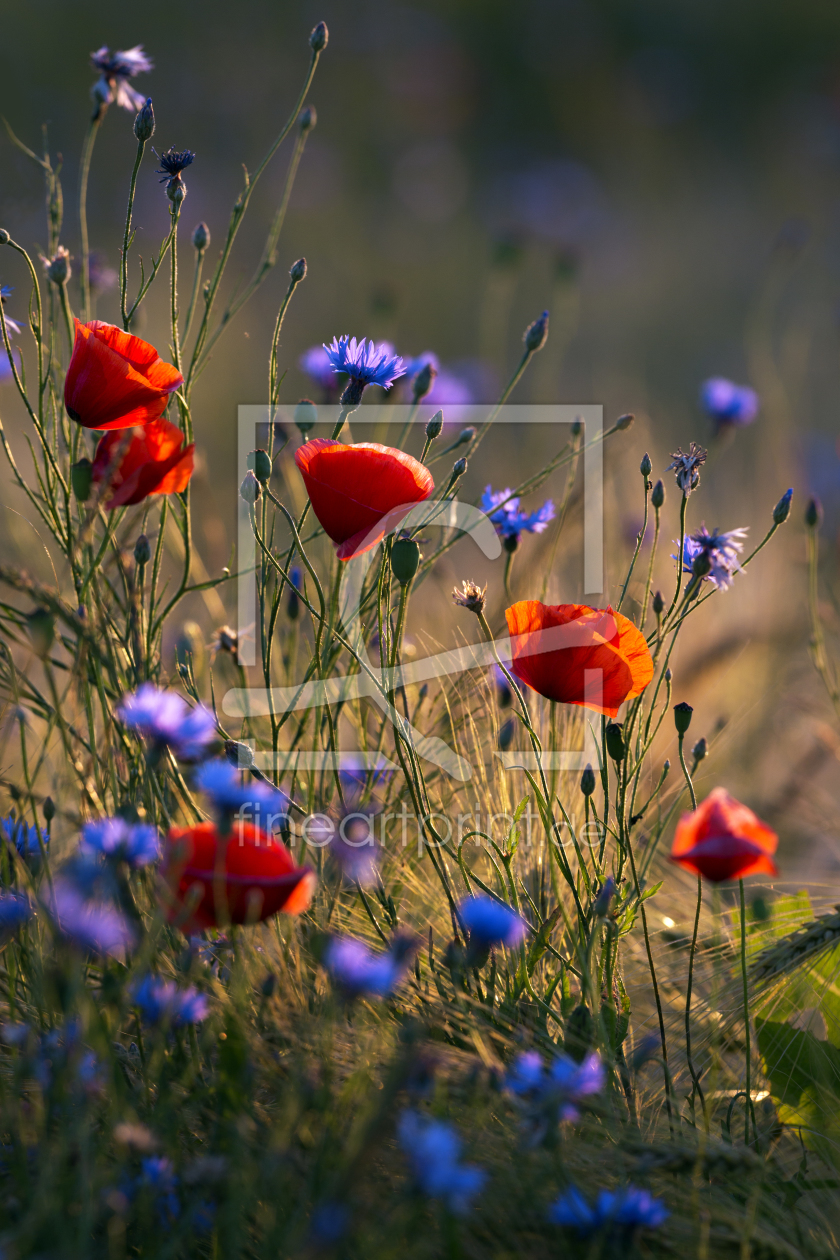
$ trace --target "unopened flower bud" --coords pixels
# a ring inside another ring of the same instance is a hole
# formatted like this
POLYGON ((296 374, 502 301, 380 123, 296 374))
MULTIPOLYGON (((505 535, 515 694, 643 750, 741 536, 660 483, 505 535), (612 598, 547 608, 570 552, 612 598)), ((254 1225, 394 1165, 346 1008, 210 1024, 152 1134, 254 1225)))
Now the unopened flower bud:
POLYGON ((412 387, 414 401, 418 402, 427 395, 431 390, 437 375, 437 369, 433 363, 427 361, 417 374, 414 379, 412 387))
POLYGON ((71 275, 69 250, 63 246, 58 246, 55 255, 49 259, 42 256, 41 260, 48 278, 51 282, 59 286, 68 282, 71 275))
POLYGON ((252 505, 259 499, 261 492, 261 487, 253 471, 249 470, 244 477, 240 487, 240 494, 242 498, 247 504, 252 505))
POLYGON ((694 745, 692 751, 692 755, 696 763, 698 763, 705 759, 707 752, 707 742, 705 737, 701 737, 694 745))
POLYGON ((453 466, 452 477, 453 481, 461 478, 466 472, 468 465, 467 459, 463 458, 458 459, 453 466))
POLYGON ((75 498, 80 502, 85 502, 89 498, 92 484, 92 465, 90 460, 85 457, 72 465, 70 471, 71 485, 75 498))
POLYGON ((10 235, 6 229, 0 229, 0 246, 7 245, 10 241, 10 235))
POLYGON ((549 313, 547 310, 526 329, 523 339, 528 353, 534 353, 540 350, 545 344, 548 336, 549 313))
POLYGON ((329 35, 327 25, 321 20, 312 31, 309 40, 310 46, 313 52, 317 54, 324 50, 327 45, 329 35))
POLYGON ((168 199, 176 206, 180 205, 183 201, 187 194, 187 190, 186 186, 181 179, 173 179, 168 182, 165 189, 168 199))
POLYGON ((266 451, 262 449, 257 449, 249 454, 248 459, 248 466, 253 472, 258 482, 264 485, 270 479, 272 472, 272 460, 266 451))
POLYGON ((148 537, 145 533, 141 533, 136 541, 134 549, 134 556, 135 562, 139 565, 145 565, 151 560, 151 549, 148 537))
POLYGON ((48 654, 55 638, 55 617, 47 608, 37 608, 26 616, 27 628, 34 649, 38 656, 45 658, 48 654))
POLYGON ((616 893, 616 885, 613 877, 609 876, 602 886, 592 906, 593 916, 601 918, 606 918, 609 913, 610 907, 616 893))
POLYGON ((623 725, 618 722, 612 721, 607 724, 605 734, 606 746, 608 755, 616 762, 621 762, 624 758, 626 751, 623 732, 623 725))
POLYGON ((807 505, 805 515, 805 521, 806 527, 812 530, 818 528, 823 518, 823 509, 820 501, 816 496, 812 496, 807 505))
POLYGON ((658 617, 661 615, 664 609, 664 600, 660 591, 658 590, 653 594, 652 606, 654 614, 658 617))
POLYGON ((656 510, 661 509, 665 501, 665 490, 663 482, 660 478, 654 485, 651 495, 651 501, 652 505, 656 510))
POLYGON ((290 278, 292 283, 296 285, 304 279, 307 273, 307 266, 305 258, 301 258, 293 264, 290 270, 290 278))
POLYGON ((249 745, 235 740, 226 740, 224 750, 226 759, 232 765, 238 768, 248 768, 254 765, 254 756, 253 751, 249 745))
POLYGON ((663 780, 670 771, 671 767, 670 759, 666 759, 663 764, 663 780))
POLYGON ((275 973, 268 973, 262 982, 261 987, 261 993, 264 998, 269 999, 273 996, 277 986, 277 979, 275 973))
POLYGON ((776 525, 784 523, 789 517, 793 493, 793 489, 790 487, 780 499, 773 510, 773 520, 776 525))
POLYGON ((504 550, 511 554, 518 550, 520 543, 520 537, 517 533, 503 537, 502 544, 504 550))
POLYGON ((664 673, 664 680, 668 685, 672 680, 673 675, 670 667, 669 666, 664 673))
POLYGON ((313 128, 317 123, 317 113, 314 106, 307 106, 301 112, 298 117, 298 124, 301 132, 305 132, 313 128))
POLYGON ((645 479, 649 476, 652 470, 652 462, 648 453, 645 453, 640 464, 640 470, 641 474, 645 479))
POLYGON ((56 814, 56 808, 51 796, 47 795, 44 800, 42 806, 42 810, 45 821, 49 826, 56 814))
POLYGON ((145 143, 153 136, 155 128, 155 119, 151 98, 147 98, 134 120, 134 134, 139 143, 145 143))
POLYGON ((499 731, 498 741, 500 751, 504 752, 508 750, 512 744, 515 732, 515 720, 511 717, 502 725, 499 731))
POLYGON ((587 764, 581 776, 580 787, 582 794, 587 797, 591 796, 595 792, 596 782, 595 774, 591 764, 587 764))
POLYGON ((209 229, 206 223, 202 221, 195 227, 192 238, 192 243, 194 247, 199 253, 203 253, 208 247, 211 239, 209 229))
POLYGON ((704 577, 711 571, 711 558, 704 549, 696 555, 692 564, 692 574, 696 577, 704 577))
POLYGON ((693 713, 693 707, 685 702, 680 702, 673 708, 676 731, 679 735, 683 735, 688 731, 691 721, 693 713))
POLYGON ((615 428, 620 431, 626 431, 632 426, 635 420, 635 416, 631 413, 623 414, 616 420, 615 428))
POLYGON ((570 429, 571 438, 577 438, 583 431, 583 422, 580 418, 576 418, 572 423, 570 429))
POLYGON ((432 441, 439 437, 443 426, 443 414, 442 410, 438 410, 428 422, 425 431, 426 438, 432 441))
POLYGON ((411 582, 417 571, 421 558, 419 546, 413 539, 405 538, 399 538, 392 544, 390 561, 393 574, 402 587, 411 582))
POLYGON ((306 436, 314 426, 317 420, 317 409, 315 403, 308 399, 301 399, 295 408, 294 417, 294 421, 302 436, 306 436))

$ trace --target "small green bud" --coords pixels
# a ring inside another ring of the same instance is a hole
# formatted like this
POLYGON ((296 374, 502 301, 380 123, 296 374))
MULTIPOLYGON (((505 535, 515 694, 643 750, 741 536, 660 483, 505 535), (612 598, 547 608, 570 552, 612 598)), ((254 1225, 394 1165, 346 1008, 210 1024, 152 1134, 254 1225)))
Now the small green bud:
POLYGON ((309 43, 313 52, 317 54, 323 51, 327 46, 329 35, 327 25, 321 20, 314 28, 311 33, 309 39, 309 43))
POLYGON ((141 533, 136 541, 134 549, 134 556, 135 562, 139 565, 145 565, 151 560, 151 549, 148 537, 145 533, 141 533))
POLYGON ((192 243, 194 247, 199 253, 203 253, 208 247, 210 243, 210 234, 208 226, 202 221, 195 227, 192 238, 192 243))
POLYGON ((412 389, 414 402, 418 402, 427 395, 431 390, 437 375, 437 369, 433 363, 427 361, 414 378, 412 389))
POLYGON ((624 758, 626 750, 623 733, 623 725, 618 722, 612 721, 607 724, 605 734, 607 751, 612 760, 616 762, 621 762, 624 758))
POLYGON ((294 421, 302 436, 306 437, 317 421, 317 409, 315 403, 308 399, 301 399, 295 408, 294 417, 294 421))
POLYGON ((139 142, 144 143, 152 138, 155 128, 155 119, 151 98, 147 98, 134 120, 134 135, 139 142))
POLYGON ((534 353, 538 351, 545 345, 548 335, 549 315, 548 311, 544 311, 540 317, 527 327, 523 338, 527 352, 534 353))
POLYGON ((652 604, 653 612, 657 617, 661 616, 664 609, 664 601, 661 593, 658 589, 653 595, 652 604))
POLYGON ((402 587, 411 582, 417 571, 421 557, 419 546, 413 539, 405 538, 399 538, 392 544, 390 561, 392 572, 402 587))
POLYGON ((518 534, 505 536, 502 541, 503 549, 507 552, 511 554, 518 550, 520 543, 520 538, 518 534))
POLYGON ((580 785, 580 789, 584 796, 589 797, 594 793, 596 785, 596 780, 594 771, 591 764, 587 764, 581 776, 580 785))
POLYGON ((793 489, 790 487, 780 499, 773 510, 773 520, 775 524, 779 525, 785 522, 788 518, 790 511, 793 494, 793 489))
POLYGON ((698 552, 692 564, 692 574, 696 577, 704 577, 711 571, 711 560, 706 550, 698 552))
POLYGON ((685 702, 680 702, 673 708, 676 731, 680 735, 684 735, 688 730, 690 726, 694 708, 685 702))
POLYGON ((442 410, 438 410, 428 422, 426 426, 425 433, 426 437, 431 441, 437 439, 440 435, 443 425, 443 414, 442 410))
POLYGON ((51 797, 48 794, 43 801, 42 810, 44 819, 49 826, 56 814, 56 807, 51 797))
POLYGON ((29 635, 36 654, 42 658, 47 656, 54 641, 55 633, 55 619, 52 613, 46 608, 35 608, 26 618, 29 635))
POLYGON ((170 179, 165 190, 167 196, 174 206, 181 205, 187 194, 187 190, 186 186, 180 178, 176 179, 170 179))
POLYGON ((818 528, 823 518, 823 509, 820 501, 816 496, 812 496, 807 505, 805 515, 805 523, 807 528, 813 530, 818 528))
POLYGON ((705 759, 707 752, 707 742, 705 737, 701 737, 695 744, 692 750, 693 759, 698 763, 705 759))
POLYGON ((298 124, 301 132, 306 132, 312 129, 317 123, 317 113, 314 106, 307 106, 301 112, 298 117, 298 124))
POLYGON ((666 759, 663 764, 663 779, 670 772, 671 766, 670 760, 666 759))
POLYGON ((292 284, 298 284, 304 279, 307 273, 307 266, 305 258, 301 258, 293 264, 290 270, 290 277, 292 284))
POLYGON ((651 501, 652 505, 656 510, 661 509, 665 501, 665 491, 663 482, 660 478, 654 485, 651 495, 651 501))
POLYGON ((571 438, 577 438, 582 432, 584 427, 583 422, 580 418, 576 418, 572 423, 570 430, 571 438))
POLYGON ((72 465, 70 470, 71 480, 71 485, 75 498, 80 502, 85 502, 89 498, 92 484, 92 464, 88 458, 83 458, 76 463, 72 465))
POLYGON ((240 495, 245 502, 250 505, 254 505, 261 495, 261 487, 253 471, 249 470, 244 477, 240 487, 240 495))
POLYGON ((630 412, 619 417, 616 422, 615 428, 620 431, 626 431, 632 426, 635 420, 635 416, 630 412))
POLYGON ((262 485, 266 484, 270 479, 272 472, 272 459, 264 449, 257 449, 249 454, 248 459, 248 468, 252 470, 258 482, 262 485))
POLYGON ((645 479, 649 476, 652 470, 652 462, 648 453, 645 453, 640 464, 640 470, 641 474, 645 479))

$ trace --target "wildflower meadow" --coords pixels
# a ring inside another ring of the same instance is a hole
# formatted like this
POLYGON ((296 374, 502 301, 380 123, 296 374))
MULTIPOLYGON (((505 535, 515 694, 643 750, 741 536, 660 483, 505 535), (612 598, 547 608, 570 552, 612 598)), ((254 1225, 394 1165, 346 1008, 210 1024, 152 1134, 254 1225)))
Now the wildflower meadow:
POLYGON ((8 549, 0 573, 0 1258, 127 1257, 666 1257, 821 1260, 840 1254, 840 909, 785 883, 788 847, 734 767, 720 731, 698 724, 680 649, 687 635, 711 636, 738 590, 770 584, 781 546, 795 547, 809 580, 810 650, 830 749, 840 745, 835 563, 820 502, 762 476, 758 508, 719 522, 707 496, 744 431, 762 423, 762 391, 716 374, 700 385, 695 420, 665 461, 646 452, 633 416, 572 399, 524 406, 517 391, 551 347, 553 311, 535 308, 493 389, 431 350, 410 355, 371 330, 362 307, 348 332, 323 305, 318 343, 291 357, 289 331, 316 259, 288 256, 283 227, 318 117, 310 96, 334 48, 326 23, 297 31, 298 76, 272 88, 286 118, 263 154, 247 152, 227 220, 193 222, 189 184, 215 178, 199 152, 173 147, 179 120, 156 115, 154 49, 93 51, 91 109, 73 155, 19 130, 6 100, 7 149, 42 180, 45 212, 36 249, 11 218, 0 225, 0 424, 7 506, 30 525, 31 562, 8 549), (236 543, 225 566, 202 559, 206 507, 196 507, 214 401, 201 380, 256 297, 275 293, 273 321, 248 326, 263 359, 260 380, 228 425, 238 436, 236 543), (103 242, 88 227, 100 155, 114 141, 127 205, 103 242), (617 476, 634 519, 625 539, 608 530, 617 476), (138 209, 155 190, 167 230, 156 240, 138 209), (267 214, 262 185, 286 168, 267 214), (290 390, 289 370, 303 374, 311 398, 290 390), (117 259, 106 303, 102 257, 117 259), (260 249, 253 271, 240 258, 248 241, 260 249))

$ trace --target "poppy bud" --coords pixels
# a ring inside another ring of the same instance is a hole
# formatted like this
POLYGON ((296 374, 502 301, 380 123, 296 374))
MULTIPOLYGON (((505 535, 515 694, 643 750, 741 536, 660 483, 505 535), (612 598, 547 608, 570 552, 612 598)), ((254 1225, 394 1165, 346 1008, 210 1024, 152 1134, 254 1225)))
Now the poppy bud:
POLYGON ((134 120, 134 134, 139 143, 145 143, 153 136, 155 128, 155 119, 151 98, 147 98, 134 120))
POLYGON ((151 558, 151 549, 148 537, 145 533, 141 533, 136 541, 134 549, 134 556, 135 562, 139 565, 144 565, 148 563, 151 558))
POLYGON ((649 476, 652 470, 652 463, 649 454, 645 453, 641 462, 640 467, 641 474, 645 479, 649 476))
POLYGON ((292 284, 298 284, 305 278, 307 271, 307 266, 305 258, 301 258, 293 264, 290 270, 290 277, 292 284))
POLYGON ((548 334, 549 313, 545 310, 540 317, 527 328, 523 338, 527 353, 534 353, 538 351, 545 345, 548 334))
POLYGON ((515 719, 509 718, 500 728, 498 740, 499 744, 499 749, 504 752, 508 750, 512 744, 515 731, 515 719))
POLYGON ((317 409, 315 403, 308 399, 301 399, 295 408, 294 417, 294 421, 302 436, 306 436, 314 426, 317 420, 317 409))
POLYGON ((261 487, 253 471, 249 470, 244 477, 240 487, 240 495, 247 504, 252 505, 259 499, 261 492, 261 487))
POLYGON ((660 478, 654 485, 651 496, 651 502, 653 507, 658 510, 664 505, 665 499, 665 491, 663 482, 660 478))
POLYGON ((813 530, 819 527, 823 517, 823 509, 820 501, 816 496, 812 496, 809 500, 805 514, 805 521, 806 527, 813 530))
POLYGON ((412 389, 414 402, 418 402, 428 394, 431 390, 437 375, 437 369, 433 363, 427 361, 414 378, 412 389))
POLYGON ((653 596, 652 605, 654 614, 658 617, 661 616, 664 609, 664 601, 661 592, 657 590, 653 596))
POLYGON ((55 805, 51 797, 48 794, 43 801, 42 810, 44 818, 47 824, 51 823, 56 814, 56 810, 55 805))
POLYGON ((438 438, 442 430, 443 422, 443 414, 442 410, 438 410, 428 422, 426 426, 425 433, 427 439, 432 441, 438 438))
POLYGON ((89 498, 92 481, 92 462, 87 458, 83 458, 71 466, 70 472, 72 489, 75 497, 79 502, 84 502, 89 498))
POLYGON ((692 564, 692 572, 693 576, 702 578, 710 572, 711 568, 711 560, 705 549, 696 555, 692 564))
POLYGON ((317 54, 324 50, 327 45, 329 36, 326 24, 321 20, 312 31, 309 40, 310 46, 313 52, 317 54))
POLYGON ((676 729, 679 735, 683 735, 688 731, 691 721, 694 708, 685 702, 681 702, 673 707, 674 717, 676 729))
POLYGON ((10 235, 6 229, 0 229, 0 246, 8 244, 10 241, 10 235))
POLYGON ((707 756, 707 742, 705 737, 701 737, 695 744, 692 750, 692 755, 696 763, 701 762, 707 756))
POLYGON ((421 557, 418 544, 411 538, 399 538, 392 544, 390 561, 392 572, 402 587, 411 582, 417 571, 421 557))
POLYGON ((626 749, 623 734, 623 724, 611 721, 607 724, 605 733, 607 753, 616 763, 621 762, 624 758, 626 749))
POLYGON ((587 798, 594 793, 596 785, 596 778, 591 764, 587 764, 581 776, 580 785, 581 791, 587 798))
POLYGON ((666 684, 671 682, 673 677, 672 671, 670 667, 668 667, 665 672, 664 677, 666 684))
POLYGON ((462 457, 453 464, 452 477, 453 481, 461 478, 465 473, 469 464, 466 459, 462 457))
POLYGON ((28 631, 35 652, 42 658, 46 657, 53 643, 55 635, 55 619, 52 613, 46 608, 37 608, 26 617, 28 631))
POLYGON ((616 893, 616 886, 614 878, 611 875, 603 884, 593 904, 592 909, 593 915, 600 918, 605 918, 609 913, 610 907, 616 893))
POLYGON ((775 524, 779 525, 785 522, 788 518, 790 510, 793 493, 793 489, 790 487, 780 499, 773 510, 773 520, 775 524))
POLYGON ((248 467, 253 471, 257 481, 264 485, 269 481, 272 471, 272 460, 266 451, 262 449, 257 449, 249 454, 248 459, 248 467))
POLYGON ((203 221, 198 224, 194 230, 192 238, 192 243, 195 249, 200 253, 204 252, 208 248, 210 241, 210 234, 209 229, 203 221))
POLYGON ((317 122, 317 113, 314 106, 307 106, 301 112, 298 117, 298 122, 301 132, 305 132, 313 128, 317 122))

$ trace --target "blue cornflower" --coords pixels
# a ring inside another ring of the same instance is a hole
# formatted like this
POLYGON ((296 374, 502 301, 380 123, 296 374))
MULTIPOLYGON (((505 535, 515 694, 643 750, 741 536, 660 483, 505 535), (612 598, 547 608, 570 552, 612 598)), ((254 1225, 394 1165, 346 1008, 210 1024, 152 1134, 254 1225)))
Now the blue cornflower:
POLYGON ((196 785, 209 796, 217 812, 226 817, 240 813, 260 813, 264 809, 286 814, 288 810, 288 798, 272 785, 251 778, 243 787, 238 769, 225 760, 218 759, 206 762, 199 767, 195 774, 196 785))
POLYGON ((593 1231, 597 1224, 597 1216, 595 1211, 576 1187, 572 1186, 549 1208, 548 1217, 551 1222, 569 1228, 575 1228, 580 1235, 585 1235, 593 1231))
POLYGON ((324 966, 335 984, 349 997, 364 995, 378 997, 388 996, 402 980, 406 972, 408 951, 401 941, 395 942, 393 949, 386 953, 374 953, 362 941, 350 938, 332 938, 324 954, 324 966))
POLYGON ((142 1159, 141 1164, 142 1173, 136 1182, 137 1187, 151 1190, 156 1196, 156 1204, 161 1223, 165 1225, 180 1215, 180 1205, 176 1191, 178 1183, 171 1160, 165 1157, 149 1156, 142 1159))
POLYGON ((606 1083, 606 1071, 598 1054, 590 1054, 580 1064, 562 1051, 546 1065, 538 1051, 527 1051, 517 1056, 506 1078, 506 1087, 516 1096, 555 1110, 560 1121, 575 1121, 581 1117, 578 1106, 584 1099, 600 1092, 606 1083))
POLYGON ((82 829, 82 849, 88 852, 101 854, 108 858, 125 861, 134 869, 156 862, 160 858, 161 848, 159 833, 155 827, 147 824, 132 824, 119 817, 96 820, 85 824, 82 829))
POLYGON ((421 1115, 413 1110, 405 1110, 400 1117, 397 1128, 399 1142, 409 1160, 415 1180, 422 1192, 433 1198, 442 1198, 453 1213, 463 1216, 470 1210, 472 1199, 480 1192, 487 1178, 486 1172, 478 1166, 461 1163, 462 1142, 453 1126, 421 1115))
MULTIPOLYGON (((5 840, 12 845, 22 857, 39 855, 41 851, 36 827, 28 825, 23 818, 17 817, 12 813, 5 818, 0 818, 0 833, 5 840)), ((41 833, 45 846, 49 845, 49 834, 43 827, 41 833)))
POLYGON ((298 362, 301 368, 320 388, 329 393, 336 387, 336 373, 329 354, 325 346, 319 345, 310 348, 302 354, 298 362))
POLYGON ((169 181, 170 185, 176 181, 180 181, 181 172, 194 162, 195 153, 189 150, 177 151, 171 148, 162 154, 156 154, 161 163, 161 168, 155 171, 165 177, 158 182, 162 183, 169 181))
POLYGON ((82 890, 67 879, 58 879, 46 905, 58 929, 64 937, 77 947, 97 954, 114 955, 134 944, 134 932, 126 917, 111 903, 101 900, 87 898, 82 890))
POLYGON ((208 998, 191 985, 182 989, 174 982, 149 973, 134 990, 133 999, 135 1004, 149 1023, 164 1023, 176 1026, 198 1023, 205 1019, 209 1013, 208 998))
MULTIPOLYGON (((683 570, 692 573, 695 560, 701 555, 708 557, 711 567, 702 579, 709 581, 717 590, 724 590, 732 585, 734 574, 741 569, 739 558, 747 532, 747 528, 740 528, 723 533, 719 533, 716 528, 710 535, 704 524, 699 530, 684 538, 683 553, 683 570)), ((677 559, 676 554, 671 557, 677 559)))
MULTIPOLYGON (((20 334, 21 330, 21 325, 7 316, 5 316, 5 322, 7 331, 9 335, 20 334)), ((13 291, 12 286, 0 285, 0 300, 4 305, 7 298, 13 291)), ((4 354, 3 358, 8 369, 8 375, 11 375, 11 368, 8 364, 8 358, 4 354)))
POLYGON ((338 373, 346 373, 350 378, 341 400, 344 405, 359 404, 365 387, 374 384, 386 389, 398 378, 406 374, 402 358, 394 353, 393 347, 388 343, 377 345, 363 337, 360 342, 343 334, 340 338, 334 338, 329 346, 324 346, 334 371, 338 373))
POLYGON ((123 724, 146 737, 150 741, 152 757, 158 756, 169 746, 177 757, 189 760, 197 758, 216 737, 216 725, 213 713, 200 703, 191 709, 177 692, 160 689, 150 682, 142 685, 137 692, 125 696, 117 710, 117 714, 123 724))
POLYGON ((520 511, 520 500, 518 496, 511 497, 512 491, 508 488, 495 494, 489 484, 481 496, 480 508, 487 513, 497 532, 504 539, 509 550, 515 550, 522 532, 541 534, 555 515, 555 507, 551 500, 546 501, 541 508, 531 514, 520 511))
POLYGON ((506 905, 488 896, 480 894, 464 899, 459 906, 459 912, 464 926, 469 933, 471 943, 487 948, 497 945, 512 947, 519 944, 526 934, 527 926, 520 916, 506 905))
POLYGON ((139 73, 151 71, 153 67, 152 61, 145 53, 141 44, 130 49, 111 53, 105 45, 90 55, 93 68, 100 71, 101 76, 92 90, 93 99, 100 105, 115 104, 134 113, 139 112, 145 101, 145 97, 130 86, 129 79, 139 73))
POLYGON ((701 401, 704 409, 720 428, 727 425, 742 426, 750 424, 756 417, 759 407, 759 396, 753 389, 747 386, 740 386, 725 378, 715 377, 705 381, 701 390, 701 401))
POLYGON ((572 1185, 549 1209, 548 1217, 553 1223, 576 1230, 580 1236, 587 1236, 604 1227, 628 1233, 644 1228, 658 1228, 667 1218, 670 1212, 661 1201, 653 1197, 649 1192, 630 1185, 624 1189, 612 1192, 605 1190, 599 1192, 594 1209, 587 1201, 577 1188, 572 1185))
POLYGON ((23 894, 12 892, 0 893, 0 939, 7 938, 32 918, 33 912, 29 899, 23 894))

